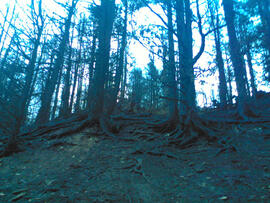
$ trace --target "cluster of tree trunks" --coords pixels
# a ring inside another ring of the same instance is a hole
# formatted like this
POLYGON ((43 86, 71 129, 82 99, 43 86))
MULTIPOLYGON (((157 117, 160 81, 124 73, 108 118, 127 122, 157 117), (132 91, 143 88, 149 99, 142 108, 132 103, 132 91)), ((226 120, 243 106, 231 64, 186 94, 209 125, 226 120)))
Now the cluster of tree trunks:
MULTIPOLYGON (((36 125, 41 125, 57 117, 62 118, 68 118, 72 112, 79 113, 87 108, 87 118, 83 119, 78 129, 91 126, 98 123, 106 134, 113 136, 113 132, 117 131, 110 119, 116 108, 117 104, 123 102, 126 94, 127 72, 127 61, 126 50, 128 43, 128 14, 136 7, 146 6, 161 19, 165 27, 166 35, 162 36, 163 43, 163 62, 166 84, 164 97, 167 101, 168 111, 165 120, 154 125, 156 129, 162 131, 173 131, 176 142, 180 139, 181 145, 194 140, 202 133, 207 137, 211 132, 207 130, 208 124, 201 119, 196 102, 195 76, 194 67, 204 51, 206 38, 209 34, 213 33, 215 48, 215 59, 219 77, 219 86, 220 108, 225 109, 232 100, 232 81, 233 75, 227 70, 228 80, 226 82, 226 73, 222 47, 222 39, 221 28, 226 26, 229 40, 229 53, 234 73, 237 95, 237 109, 235 114, 236 118, 247 120, 250 115, 257 116, 250 107, 250 100, 251 96, 244 55, 247 61, 253 98, 258 94, 252 62, 252 43, 248 40, 244 44, 237 34, 238 29, 246 29, 237 25, 236 20, 241 17, 236 15, 235 0, 223 0, 223 8, 226 25, 221 24, 219 3, 207 0, 210 16, 210 27, 208 31, 203 27, 203 19, 201 13, 199 0, 195 1, 195 9, 193 10, 191 0, 167 0, 160 2, 142 1, 138 4, 126 0, 122 0, 123 16, 119 18, 121 22, 120 28, 113 30, 117 21, 117 10, 115 0, 101 0, 99 5, 95 5, 91 8, 93 13, 91 25, 82 17, 75 34, 73 20, 79 0, 72 0, 70 5, 64 5, 67 11, 67 17, 63 18, 64 23, 59 26, 62 33, 53 39, 51 53, 47 53, 47 61, 42 61, 43 52, 46 53, 47 45, 42 44, 45 26, 45 19, 41 0, 37 4, 32 0, 30 8, 35 32, 34 37, 29 39, 31 42, 30 55, 18 48, 22 54, 28 61, 20 76, 16 76, 16 71, 8 74, 5 67, 14 65, 8 64, 7 59, 14 45, 19 47, 16 31, 12 36, 1 61, 0 76, 0 102, 8 104, 10 100, 3 101, 7 96, 4 90, 16 86, 17 93, 21 91, 19 98, 18 111, 15 117, 15 128, 12 132, 11 144, 27 121, 29 110, 36 84, 40 87, 40 104, 35 121, 36 125), (196 20, 201 42, 198 53, 194 54, 193 24, 196 20), (112 38, 118 35, 118 47, 116 59, 117 64, 111 65, 112 57, 112 38), (165 11, 166 19, 153 10, 150 3, 161 4, 165 11), (36 70, 41 62, 45 63, 49 60, 49 67, 45 70, 36 70), (85 40, 90 36, 91 42, 87 49, 85 40), (86 71, 88 75, 88 84, 84 84, 84 77, 86 71), (40 80, 38 84, 37 79, 44 76, 45 80, 40 80), (24 81, 17 84, 17 80, 24 81), (78 37, 74 40, 76 33, 78 37), (76 50, 74 44, 78 46, 76 50), (73 27, 72 35, 70 34, 73 27)), ((266 66, 270 67, 269 63, 270 49, 270 33, 269 2, 265 1, 255 2, 264 28, 264 48, 266 52, 266 66)), ((142 71, 133 70, 134 80, 131 89, 130 98, 130 108, 132 112, 140 108, 143 95, 139 92, 143 87, 143 80, 142 71)), ((152 90, 151 95, 151 105, 158 106, 156 91, 152 90)), ((4 35, 3 30, 0 34, 0 45, 4 35)), ((152 67, 155 72, 153 61, 152 67)), ((248 38, 245 34, 241 35, 248 38)), ((20 58, 19 52, 17 58, 20 58)))

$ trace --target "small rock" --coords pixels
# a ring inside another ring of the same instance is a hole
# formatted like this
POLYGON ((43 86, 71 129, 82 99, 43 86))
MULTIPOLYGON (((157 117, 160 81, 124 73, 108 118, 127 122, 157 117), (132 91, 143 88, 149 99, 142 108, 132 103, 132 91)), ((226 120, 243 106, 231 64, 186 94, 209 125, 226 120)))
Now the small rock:
POLYGON ((206 183, 204 182, 199 185, 202 187, 206 187, 206 183))
POLYGON ((195 165, 193 162, 190 162, 189 165, 191 167, 195 165))
POLYGON ((45 190, 47 191, 45 192, 56 192, 60 190, 57 188, 49 188, 45 190))
POLYGON ((203 173, 205 170, 201 168, 202 169, 197 169, 196 172, 199 173, 203 173))
POLYGON ((226 200, 230 199, 226 196, 223 196, 218 199, 220 200, 226 200))
POLYGON ((46 185, 48 185, 48 186, 55 182, 55 180, 45 180, 46 185))

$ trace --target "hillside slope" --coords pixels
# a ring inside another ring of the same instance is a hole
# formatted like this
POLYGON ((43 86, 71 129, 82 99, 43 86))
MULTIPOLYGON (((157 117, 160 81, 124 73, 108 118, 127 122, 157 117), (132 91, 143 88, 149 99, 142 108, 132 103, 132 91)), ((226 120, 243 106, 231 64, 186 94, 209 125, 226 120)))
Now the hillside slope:
POLYGON ((169 134, 161 134, 154 132, 150 123, 156 121, 154 117, 145 117, 133 115, 125 119, 118 119, 121 124, 120 132, 114 137, 110 137, 103 134, 97 126, 66 136, 56 137, 57 130, 53 130, 37 137, 25 144, 25 151, 0 159, 0 202, 12 201, 17 202, 201 202, 205 201, 216 202, 220 201, 239 202, 266 202, 270 200, 270 141, 268 131, 260 124, 232 125, 224 132, 222 140, 226 140, 226 145, 221 141, 210 143, 202 139, 186 148, 180 148, 175 145, 166 144, 166 138, 169 134))

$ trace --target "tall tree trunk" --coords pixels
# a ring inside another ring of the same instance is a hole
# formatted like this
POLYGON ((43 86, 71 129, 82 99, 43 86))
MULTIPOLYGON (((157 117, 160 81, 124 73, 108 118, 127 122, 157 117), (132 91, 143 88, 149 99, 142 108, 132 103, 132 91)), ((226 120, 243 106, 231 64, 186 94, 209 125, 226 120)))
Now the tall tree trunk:
POLYGON ((110 48, 111 42, 110 44, 111 38, 113 25, 115 13, 115 0, 101 0, 100 13, 98 20, 98 47, 97 54, 96 67, 91 95, 90 111, 94 117, 99 118, 103 114, 104 100, 106 78, 107 73, 108 75, 109 67, 110 48))
POLYGON ((219 92, 220 102, 222 107, 225 107, 227 103, 227 96, 228 92, 226 83, 226 79, 224 66, 224 62, 222 57, 221 42, 220 31, 218 27, 220 26, 219 20, 218 9, 216 9, 216 17, 215 16, 212 7, 210 7, 211 17, 211 23, 214 30, 215 43, 216 53, 216 63, 218 68, 219 74, 219 92))
POLYGON ((265 47, 267 51, 265 54, 265 71, 268 75, 266 79, 269 81, 270 81, 270 4, 269 0, 261 0, 259 1, 258 2, 258 8, 262 24, 263 28, 264 36, 264 47, 265 47))
POLYGON ((82 65, 79 75, 78 80, 77 92, 76 99, 75 107, 75 111, 78 112, 81 110, 81 99, 82 93, 83 77, 84 69, 84 65, 82 65))
POLYGON ((178 122, 178 109, 177 105, 178 105, 177 99, 178 99, 177 89, 176 76, 175 56, 173 33, 173 28, 172 9, 172 2, 171 0, 167 0, 166 2, 168 21, 168 34, 169 52, 168 71, 168 88, 169 108, 169 120, 170 120, 175 123, 178 122))
POLYGON ((124 63, 125 52, 127 40, 127 29, 128 11, 128 4, 127 0, 124 0, 125 12, 124 20, 124 24, 122 32, 122 36, 120 48, 119 53, 119 63, 116 69, 116 73, 115 78, 114 87, 113 89, 111 102, 112 102, 109 106, 108 115, 112 114, 116 106, 118 94, 120 89, 120 84, 123 73, 124 63))
MULTIPOLYGON (((25 123, 27 116, 28 109, 32 94, 32 87, 34 78, 36 63, 37 62, 38 50, 40 45, 41 37, 43 32, 44 26, 44 21, 42 13, 42 1, 39 1, 38 9, 39 7, 38 15, 37 13, 35 17, 34 15, 32 19, 36 21, 34 26, 36 26, 37 31, 36 35, 36 39, 34 39, 34 45, 30 60, 28 65, 26 69, 26 73, 25 82, 23 89, 22 94, 20 101, 20 106, 18 114, 18 118, 16 121, 16 129, 15 133, 18 134, 20 131, 20 127, 25 123), (39 25, 39 22, 41 22, 41 25, 39 25)), ((33 0, 31 6, 32 11, 33 13, 35 9, 34 2, 33 0)))
POLYGON ((0 71, 0 98, 2 99, 6 99, 4 95, 5 89, 5 85, 7 81, 7 77, 5 73, 5 69, 4 71, 7 61, 7 60, 13 45, 15 39, 16 33, 14 33, 14 35, 12 37, 7 49, 6 49, 5 53, 1 62, 0 71))
POLYGON ((62 39, 60 43, 54 68, 52 72, 51 78, 48 81, 45 86, 44 92, 42 93, 41 100, 41 106, 38 113, 36 121, 39 124, 41 124, 49 121, 50 116, 50 112, 52 97, 56 87, 58 78, 64 63, 64 56, 69 39, 69 32, 71 25, 71 20, 76 8, 77 0, 73 0, 72 3, 71 8, 70 6, 68 16, 65 23, 65 27, 62 39))
POLYGON ((96 49, 97 39, 97 35, 95 25, 92 27, 94 27, 93 42, 92 40, 91 52, 89 68, 89 79, 88 84, 89 82, 88 87, 88 96, 87 103, 88 107, 91 101, 91 94, 90 96, 92 85, 93 87, 93 83, 94 67, 96 58, 95 54, 96 56, 96 49))
POLYGON ((127 54, 125 54, 124 61, 125 61, 124 63, 124 67, 123 74, 121 82, 121 94, 120 98, 122 98, 119 100, 123 102, 124 100, 126 87, 127 79, 127 54))
POLYGON ((177 11, 176 9, 177 18, 176 16, 177 24, 178 46, 179 51, 180 69, 181 73, 180 74, 180 84, 181 88, 180 97, 181 106, 180 107, 180 115, 183 116, 187 115, 188 112, 195 110, 196 106, 195 80, 193 65, 192 34, 192 30, 191 26, 192 22, 192 12, 190 8, 190 0, 177 0, 176 5, 177 11))
POLYGON ((33 79, 34 74, 35 70, 36 61, 37 59, 38 49, 40 45, 40 41, 43 29, 43 27, 39 29, 38 33, 37 38, 35 41, 34 47, 31 58, 27 67, 26 72, 25 84, 23 88, 22 96, 20 102, 20 106, 19 119, 17 120, 16 129, 16 133, 19 133, 20 129, 20 128, 25 122, 27 116, 28 106, 27 104, 29 104, 28 100, 30 100, 32 95, 31 94, 31 90, 33 79))
POLYGON ((72 48, 74 36, 74 28, 73 30, 71 40, 69 48, 69 52, 67 66, 66 72, 64 76, 64 85, 61 97, 61 102, 59 114, 60 117, 64 117, 68 116, 71 112, 69 106, 70 93, 71 85, 71 76, 72 62, 72 58, 73 50, 72 48))
POLYGON ((61 117, 65 117, 70 113, 69 110, 69 106, 70 90, 71 86, 70 82, 71 78, 72 58, 72 45, 70 45, 68 61, 66 72, 64 76, 64 85, 61 98, 61 104, 59 116, 61 117))
POLYGON ((248 47, 246 55, 247 57, 247 61, 249 69, 249 73, 251 78, 250 79, 252 91, 252 96, 255 96, 257 92, 257 88, 255 80, 255 76, 253 67, 251 53, 250 54, 250 50, 248 47))
POLYGON ((259 12, 260 16, 264 30, 265 38, 265 44, 268 51, 270 55, 270 4, 269 0, 260 0, 259 2, 258 0, 258 4, 259 12))
POLYGON ((223 0, 223 4, 225 16, 225 20, 226 20, 229 39, 229 43, 230 51, 231 58, 234 69, 236 84, 238 95, 238 107, 239 113, 242 117, 244 114, 244 105, 247 94, 245 79, 245 66, 243 57, 241 53, 240 43, 239 42, 236 36, 235 26, 234 23, 235 15, 234 8, 234 4, 233 0, 223 0))
POLYGON ((76 98, 75 106, 75 110, 76 112, 80 111, 81 107, 81 100, 82 90, 83 80, 84 68, 84 64, 82 62, 82 50, 84 47, 83 37, 85 33, 85 21, 83 18, 81 23, 80 23, 78 32, 79 34, 79 45, 78 60, 78 64, 80 69, 78 77, 78 82, 76 98))
POLYGON ((233 76, 232 75, 232 71, 229 65, 228 66, 227 68, 228 72, 228 83, 229 87, 228 94, 228 99, 230 104, 233 104, 233 100, 232 85, 232 80, 233 76))
POLYGON ((59 99, 58 99, 60 88, 61 81, 63 70, 62 68, 60 71, 60 72, 56 88, 54 100, 54 103, 52 111, 51 119, 55 119, 56 115, 56 111, 58 106, 58 103, 59 99))
POLYGON ((75 65, 75 71, 73 81, 72 90, 71 97, 69 105, 69 113, 71 113, 73 108, 75 93, 77 83, 78 77, 79 65, 77 62, 75 65))
MULTIPOLYGON (((247 66, 245 65, 244 72, 244 76, 246 88, 246 93, 248 97, 251 97, 250 91, 250 87, 247 74, 247 66)), ((245 64, 245 60, 244 63, 245 64)), ((243 58, 244 60, 244 57, 243 58)))

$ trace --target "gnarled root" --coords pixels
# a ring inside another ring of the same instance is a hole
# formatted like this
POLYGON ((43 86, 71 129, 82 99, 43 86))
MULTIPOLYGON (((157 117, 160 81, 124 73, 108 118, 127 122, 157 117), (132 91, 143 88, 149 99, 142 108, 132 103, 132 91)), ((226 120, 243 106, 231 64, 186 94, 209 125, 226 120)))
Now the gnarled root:
POLYGON ((4 157, 9 156, 15 153, 17 153, 23 151, 23 150, 20 146, 19 148, 20 142, 16 136, 11 136, 10 139, 9 139, 7 144, 6 144, 2 153, 0 153, 0 157, 4 157))
POLYGON ((174 144, 182 148, 188 147, 194 144, 198 139, 203 138, 210 142, 215 141, 217 138, 215 134, 218 133, 211 129, 211 126, 201 118, 194 112, 190 112, 187 116, 182 118, 182 124, 179 124, 178 130, 169 136, 169 144, 174 144))
POLYGON ((178 115, 176 114, 171 116, 165 120, 162 121, 158 123, 153 124, 153 128, 155 132, 166 133, 176 131, 174 130, 178 129, 179 119, 178 115))
POLYGON ((107 136, 111 137, 115 137, 115 133, 116 135, 119 131, 119 130, 116 124, 113 123, 113 121, 108 119, 109 118, 105 116, 101 116, 99 120, 99 124, 102 130, 107 136))

